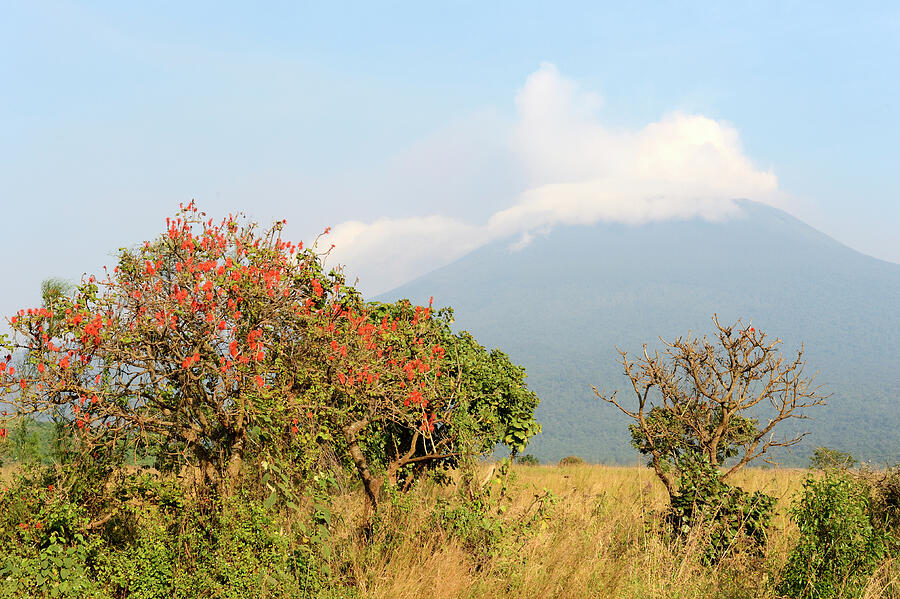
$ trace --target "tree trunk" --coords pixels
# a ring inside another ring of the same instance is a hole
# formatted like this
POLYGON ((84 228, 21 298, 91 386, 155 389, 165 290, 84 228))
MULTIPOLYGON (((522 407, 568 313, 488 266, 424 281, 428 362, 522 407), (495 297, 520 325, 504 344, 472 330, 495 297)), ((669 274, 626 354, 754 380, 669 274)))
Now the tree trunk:
POLYGON ((222 490, 227 495, 231 495, 233 492, 239 479, 243 461, 245 443, 243 435, 242 435, 232 442, 232 444, 227 464, 225 468, 224 477, 222 481, 222 490))
POLYGON ((378 495, 383 481, 379 478, 373 476, 370 470, 366 459, 358 442, 358 433, 368 425, 368 421, 364 420, 355 422, 341 429, 348 444, 348 450, 361 478, 367 498, 373 511, 377 511, 378 501, 378 495))

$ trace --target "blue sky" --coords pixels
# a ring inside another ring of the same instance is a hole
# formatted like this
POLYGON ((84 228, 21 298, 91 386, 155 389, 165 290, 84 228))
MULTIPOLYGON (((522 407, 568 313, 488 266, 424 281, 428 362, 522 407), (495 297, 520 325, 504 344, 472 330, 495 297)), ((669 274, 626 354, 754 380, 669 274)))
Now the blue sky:
POLYGON ((900 10, 887 3, 713 3, 483 3, 82 3, 30 1, 4 4, 0 30, 0 186, 4 315, 37 301, 39 281, 52 275, 72 279, 112 262, 111 252, 155 235, 180 202, 193 198, 211 215, 241 210, 262 221, 287 218, 290 233, 303 240, 332 225, 364 289, 377 291, 454 257, 497 235, 522 234, 559 223, 618 218, 634 222, 723 212, 709 207, 714 194, 756 195, 789 211, 857 250, 900 263, 900 171, 895 140, 900 139, 900 10), (425 238, 439 241, 414 264, 365 258, 415 249, 425 238), (675 198, 660 214, 648 216, 647 198, 670 194, 675 198))

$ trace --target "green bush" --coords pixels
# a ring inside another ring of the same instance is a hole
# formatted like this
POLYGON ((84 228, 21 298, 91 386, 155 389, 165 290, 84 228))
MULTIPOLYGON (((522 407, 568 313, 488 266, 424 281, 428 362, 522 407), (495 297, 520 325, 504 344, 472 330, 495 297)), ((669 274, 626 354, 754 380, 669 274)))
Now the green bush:
POLYGON ((565 457, 560 460, 558 465, 561 467, 582 465, 585 463, 583 459, 577 456, 572 455, 565 457))
POLYGON ((517 464, 521 465, 532 466, 536 466, 540 463, 538 459, 534 456, 530 454, 525 454, 517 457, 516 460, 517 464))
POLYGON ((819 447, 814 450, 813 454, 810 458, 810 468, 822 470, 828 469, 849 469, 856 465, 857 462, 850 453, 843 452, 838 450, 825 447, 819 447))
POLYGON ((98 591, 88 564, 99 543, 83 533, 88 522, 83 508, 65 498, 54 486, 39 476, 34 480, 22 477, 0 500, 0 597, 82 597, 96 595, 98 591))
POLYGON ((329 570, 331 513, 323 503, 313 503, 310 510, 278 511, 261 499, 259 492, 244 488, 231 497, 214 501, 190 495, 176 478, 161 479, 147 474, 121 474, 112 485, 88 492, 88 483, 75 484, 67 479, 73 472, 47 468, 26 470, 0 498, 0 597, 132 597, 149 599, 164 598, 318 597, 342 584, 329 570))
POLYGON ((716 563, 739 548, 757 554, 762 554, 767 538, 767 529, 770 523, 776 499, 758 491, 751 494, 738 487, 728 485, 721 480, 721 473, 713 466, 701 461, 686 462, 682 467, 679 483, 679 493, 672 496, 667 518, 673 532, 678 536, 684 537, 692 533, 706 535, 704 545, 704 559, 709 563, 716 563))
POLYGON ((871 517, 868 485, 861 479, 837 470, 829 470, 820 478, 808 477, 803 484, 803 489, 793 505, 791 514, 799 529, 799 541, 791 553, 781 576, 779 591, 788 596, 798 598, 822 598, 855 596, 862 588, 866 580, 884 560, 891 538, 886 530, 874 524, 871 517))
POLYGON ((455 538, 472 556, 479 568, 490 557, 517 555, 526 539, 530 537, 540 525, 549 519, 556 498, 551 491, 544 489, 539 493, 535 493, 533 502, 523 510, 509 511, 512 501, 510 489, 516 485, 515 473, 509 469, 510 461, 505 459, 489 480, 481 484, 470 478, 462 483, 456 495, 446 498, 439 498, 432 513, 431 523, 442 529, 447 536, 455 538))

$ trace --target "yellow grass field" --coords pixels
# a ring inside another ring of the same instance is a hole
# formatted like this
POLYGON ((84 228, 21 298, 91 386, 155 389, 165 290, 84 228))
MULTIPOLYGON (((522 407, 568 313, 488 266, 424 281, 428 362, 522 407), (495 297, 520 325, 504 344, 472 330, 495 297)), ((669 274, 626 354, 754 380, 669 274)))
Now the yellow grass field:
MULTIPOLYGON (((760 490, 779 499, 764 557, 739 553, 711 567, 702 563, 700 539, 672 540, 665 534, 658 515, 667 503, 664 490, 650 468, 585 465, 572 466, 513 466, 510 475, 507 508, 499 518, 505 527, 497 545, 480 553, 451 535, 447 526, 435 525, 434 514, 440 512, 441 501, 458 491, 453 483, 443 487, 429 482, 416 485, 409 494, 384 500, 370 537, 360 535, 361 524, 367 517, 362 491, 351 491, 335 499, 331 543, 334 553, 330 560, 332 569, 341 571, 342 588, 324 591, 327 598, 418 599, 682 598, 728 598, 737 599, 776 598, 775 583, 798 534, 787 511, 809 470, 748 468, 729 481, 749 491, 760 490), (525 534, 517 534, 516 522, 538 514, 536 496, 554 498, 525 534)), ((900 565, 887 560, 870 580, 861 598, 900 598, 900 565)), ((0 483, 4 488, 15 474, 14 467, 0 468, 0 483)), ((480 477, 490 479, 491 466, 483 464, 480 477)), ((270 596, 261 589, 260 598, 270 596)))
MULTIPOLYGON (((648 468, 583 465, 567 467, 547 466, 515 466, 512 504, 507 513, 514 520, 546 488, 559 500, 534 533, 484 561, 476 560, 456 542, 436 532, 423 534, 415 513, 397 516, 401 524, 392 534, 399 535, 389 551, 372 551, 379 538, 357 544, 350 562, 354 564, 358 590, 363 597, 391 599, 410 598, 603 598, 740 598, 777 597, 773 585, 798 532, 785 512, 808 471, 796 469, 746 469, 732 481, 750 491, 761 490, 780 499, 765 558, 738 555, 713 567, 703 566, 695 542, 677 543, 652 530, 654 519, 649 514, 664 507, 666 493, 648 468)), ((898 569, 888 562, 867 587, 864 597, 896 597, 885 589, 900 582, 898 569)), ((448 491, 426 486, 418 491, 420 509, 448 491)), ((348 536, 352 523, 346 522, 348 536)))

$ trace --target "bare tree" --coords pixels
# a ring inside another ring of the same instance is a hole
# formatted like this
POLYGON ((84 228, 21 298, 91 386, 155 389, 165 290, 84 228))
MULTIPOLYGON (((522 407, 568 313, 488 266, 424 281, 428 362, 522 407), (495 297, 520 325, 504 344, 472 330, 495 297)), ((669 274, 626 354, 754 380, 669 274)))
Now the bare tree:
POLYGON ((661 340, 665 347, 662 354, 643 348, 643 357, 632 361, 624 351, 619 351, 625 375, 629 378, 637 401, 637 409, 629 409, 613 394, 604 396, 594 387, 595 394, 634 420, 630 427, 634 447, 650 458, 650 462, 671 497, 676 491, 673 476, 686 459, 700 460, 718 468, 727 460, 733 460, 723 474, 723 480, 774 447, 787 447, 797 444, 807 433, 776 436, 774 430, 782 421, 807 418, 806 409, 825 404, 826 397, 813 382, 814 376, 804 377, 803 346, 791 360, 780 352, 781 339, 769 340, 765 334, 739 320, 733 325, 723 327, 715 314, 716 339, 680 337, 671 342, 661 340))

